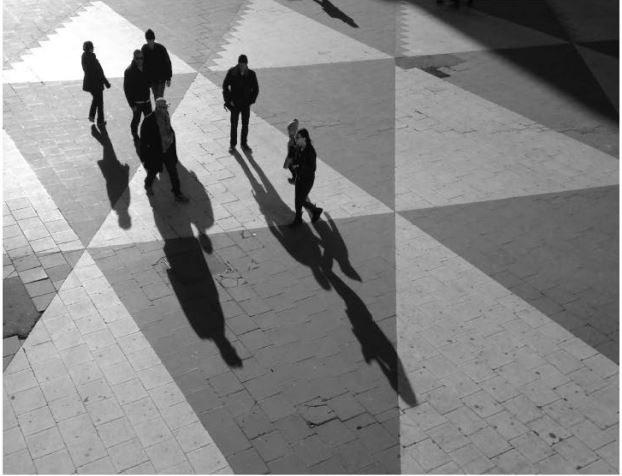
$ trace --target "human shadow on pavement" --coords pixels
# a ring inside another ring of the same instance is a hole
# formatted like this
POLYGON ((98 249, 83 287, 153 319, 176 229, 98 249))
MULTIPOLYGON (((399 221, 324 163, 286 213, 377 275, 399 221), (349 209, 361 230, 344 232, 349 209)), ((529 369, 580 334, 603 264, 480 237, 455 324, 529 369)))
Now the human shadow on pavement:
POLYGON ((121 228, 126 229, 131 228, 131 217, 129 213, 130 196, 129 181, 130 166, 127 164, 121 164, 117 157, 105 126, 100 126, 100 130, 94 125, 91 126, 91 135, 103 146, 103 157, 97 163, 106 181, 106 188, 111 208, 118 214, 118 223, 121 228))
POLYGON ((169 280, 189 323, 200 338, 212 340, 217 347, 224 361, 231 367, 242 367, 242 362, 231 342, 225 337, 225 321, 217 287, 208 263, 213 250, 211 241, 205 232, 213 225, 213 214, 210 200, 204 187, 193 173, 189 172, 179 161, 177 165, 182 191, 192 200, 187 204, 178 204, 169 190, 170 181, 161 179, 154 184, 155 195, 148 198, 152 207, 156 225, 165 242, 164 251, 168 266, 167 272, 169 280), (198 231, 198 239, 193 234, 193 225, 198 231))
POLYGON ((340 20, 354 28, 360 28, 353 19, 337 7, 329 0, 312 0, 316 3, 318 3, 329 16, 340 20))
POLYGON ((246 158, 260 178, 261 183, 256 179, 242 156, 236 150, 233 155, 247 176, 253 188, 253 195, 266 219, 269 229, 289 254, 298 262, 310 268, 319 285, 326 290, 334 289, 343 300, 346 306, 346 313, 352 326, 353 333, 359 341, 365 361, 370 364, 372 360, 376 361, 387 378, 391 386, 410 407, 416 405, 416 398, 394 346, 375 322, 369 310, 361 298, 340 278, 331 269, 336 260, 345 276, 361 282, 361 278, 350 262, 346 245, 332 217, 325 212, 328 222, 318 221, 313 226, 318 232, 319 238, 305 222, 294 230, 283 225, 283 216, 291 220, 293 212, 282 200, 270 181, 254 159, 252 153, 246 152, 246 158))

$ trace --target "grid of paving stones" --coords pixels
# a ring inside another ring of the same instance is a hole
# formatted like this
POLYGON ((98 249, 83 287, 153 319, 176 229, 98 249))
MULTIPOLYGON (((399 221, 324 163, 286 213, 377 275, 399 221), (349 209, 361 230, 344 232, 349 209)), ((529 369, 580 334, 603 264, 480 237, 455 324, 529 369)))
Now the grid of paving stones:
POLYGON ((583 7, 562 2, 476 2, 474 8, 454 8, 420 0, 264 0, 152 2, 147 10, 142 2, 49 0, 43 3, 4 2, 4 156, 12 165, 4 168, 4 471, 12 473, 421 473, 618 472, 618 139, 615 29, 606 4, 596 6, 585 22, 583 7), (122 69, 149 26, 171 51, 177 73, 166 93, 178 136, 182 187, 192 201, 185 207, 171 201, 166 173, 155 184, 156 197, 144 197, 141 167, 128 130, 130 114, 122 92, 122 69), (285 126, 294 115, 310 130, 319 152, 318 182, 311 197, 328 211, 320 222, 289 231, 293 190, 280 168, 285 150, 285 126), (218 85, 241 47, 251 52, 251 67, 259 73, 261 93, 251 120, 251 153, 227 154, 228 126, 218 85), (45 63, 73 39, 77 55, 88 30, 114 87, 105 92, 108 128, 92 130, 83 118, 89 102, 73 62, 64 69, 45 63))

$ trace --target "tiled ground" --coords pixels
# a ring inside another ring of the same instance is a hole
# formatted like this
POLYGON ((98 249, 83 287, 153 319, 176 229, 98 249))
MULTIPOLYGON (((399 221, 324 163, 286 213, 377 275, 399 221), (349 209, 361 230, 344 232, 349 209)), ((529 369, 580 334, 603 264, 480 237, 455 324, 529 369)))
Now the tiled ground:
POLYGON ((616 473, 618 469, 618 87, 617 10, 606 2, 477 0, 471 9, 421 0, 268 0, 145 2, 48 0, 42 3, 4 2, 4 110, 4 471, 10 473, 484 473, 616 473), (130 112, 122 94, 122 72, 149 26, 172 53, 175 76, 167 92, 177 136, 182 188, 192 201, 186 206, 172 202, 166 173, 155 183, 156 196, 148 200, 141 185, 144 175, 129 135, 130 112), (319 154, 318 176, 312 196, 326 212, 320 222, 293 231, 283 226, 291 219, 293 192, 281 167, 285 151, 285 125, 295 116, 310 130, 319 154), (219 87, 225 71, 245 51, 259 77, 261 91, 251 119, 251 153, 227 154, 228 124, 219 87), (108 130, 92 129, 84 117, 90 99, 80 89, 79 47, 88 34, 113 85, 105 94, 108 130))

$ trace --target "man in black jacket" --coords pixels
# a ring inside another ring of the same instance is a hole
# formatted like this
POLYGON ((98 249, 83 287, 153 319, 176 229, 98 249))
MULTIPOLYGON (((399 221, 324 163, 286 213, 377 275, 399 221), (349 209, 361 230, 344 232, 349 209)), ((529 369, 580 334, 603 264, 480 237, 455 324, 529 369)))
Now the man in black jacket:
POLYGON ((229 69, 223 83, 223 89, 224 107, 231 112, 230 120, 231 124, 230 137, 230 152, 233 152, 237 143, 237 127, 240 113, 242 117, 241 142, 242 148, 250 150, 247 142, 248 132, 248 126, 250 114, 250 106, 256 102, 259 91, 256 73, 248 68, 248 60, 245 54, 239 55, 238 65, 229 69))
POLYGON ((142 46, 141 50, 144 56, 144 65, 145 73, 152 89, 154 95, 154 99, 164 96, 165 82, 167 87, 170 87, 172 75, 172 67, 169 55, 165 47, 160 44, 155 42, 155 35, 153 30, 149 29, 144 33, 147 43, 142 46))
POLYGON ((124 92, 129 105, 133 112, 133 117, 130 126, 132 136, 137 143, 139 139, 138 132, 138 127, 142 113, 145 117, 152 112, 151 102, 150 97, 149 84, 145 74, 143 65, 144 61, 143 53, 139 50, 135 50, 133 54, 133 60, 129 67, 124 71, 124 92))

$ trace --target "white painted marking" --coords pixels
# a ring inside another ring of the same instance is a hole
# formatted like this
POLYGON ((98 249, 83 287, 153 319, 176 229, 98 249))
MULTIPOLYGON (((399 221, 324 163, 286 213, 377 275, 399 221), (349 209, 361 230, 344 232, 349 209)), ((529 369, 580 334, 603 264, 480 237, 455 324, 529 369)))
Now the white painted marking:
POLYGON ((214 71, 224 71, 236 64, 238 56, 243 53, 248 56, 250 68, 264 68, 287 67, 329 63, 338 63, 391 58, 387 55, 288 8, 273 0, 251 0, 242 14, 239 23, 229 35, 230 39, 210 69, 214 71))
MULTIPOLYGON (((139 48, 145 43, 144 32, 132 24, 101 1, 96 1, 86 7, 59 28, 45 40, 41 41, 39 47, 29 50, 20 61, 13 63, 11 69, 3 71, 3 83, 82 80, 84 75, 81 65, 82 46, 84 41, 90 40, 94 43, 95 53, 107 77, 112 78, 123 77, 124 71, 131 62, 133 51, 139 48)), ((174 74, 192 73, 196 71, 169 50, 174 74)), ((166 47, 166 41, 162 38, 162 42, 166 47)))

